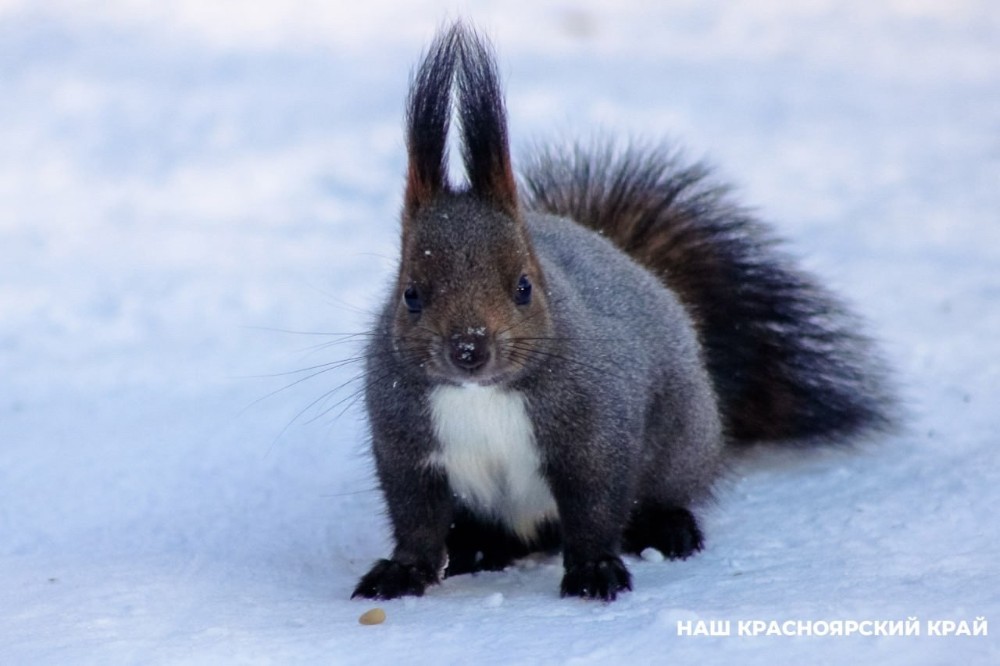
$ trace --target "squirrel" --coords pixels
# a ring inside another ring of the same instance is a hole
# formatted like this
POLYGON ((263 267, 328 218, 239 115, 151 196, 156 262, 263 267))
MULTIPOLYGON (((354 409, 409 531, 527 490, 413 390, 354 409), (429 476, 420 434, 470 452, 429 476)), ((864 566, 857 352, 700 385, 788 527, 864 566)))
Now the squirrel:
POLYGON ((540 152, 516 177, 509 152, 505 106, 492 46, 474 30, 458 22, 438 33, 412 78, 406 117, 407 168, 398 274, 371 333, 365 356, 365 401, 378 480, 388 509, 395 549, 361 578, 352 596, 387 599, 420 594, 444 577, 502 568, 532 552, 563 550, 562 595, 611 601, 633 585, 622 555, 655 548, 669 558, 685 558, 703 548, 703 535, 692 508, 709 498, 727 450, 755 442, 805 443, 842 440, 887 429, 893 420, 886 372, 873 344, 841 301, 795 265, 766 226, 738 205, 702 164, 684 166, 669 148, 583 144, 540 152), (467 184, 455 187, 447 176, 447 143, 454 105, 467 184))

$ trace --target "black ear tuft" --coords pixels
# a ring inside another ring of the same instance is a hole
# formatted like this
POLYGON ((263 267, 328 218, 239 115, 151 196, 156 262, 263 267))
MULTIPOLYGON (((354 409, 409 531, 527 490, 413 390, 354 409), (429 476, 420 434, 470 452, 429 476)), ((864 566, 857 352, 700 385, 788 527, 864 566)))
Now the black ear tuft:
POLYGON ((517 194, 509 151, 504 100, 492 49, 486 40, 459 23, 452 30, 457 34, 461 57, 457 74, 459 115, 462 132, 462 154, 472 193, 515 216, 517 212, 517 194))
POLYGON ((438 194, 448 189, 447 177, 446 145, 451 113, 452 85, 460 48, 461 28, 458 24, 436 36, 413 78, 407 103, 407 131, 408 173, 405 197, 405 206, 408 213, 412 214, 438 194))

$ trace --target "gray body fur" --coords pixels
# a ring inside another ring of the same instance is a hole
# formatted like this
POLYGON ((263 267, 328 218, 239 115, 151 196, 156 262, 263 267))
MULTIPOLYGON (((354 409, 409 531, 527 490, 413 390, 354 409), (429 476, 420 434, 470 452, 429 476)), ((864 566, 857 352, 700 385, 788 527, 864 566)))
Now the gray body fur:
MULTIPOLYGON (((537 372, 521 381, 535 405, 581 402, 586 406, 594 422, 611 425, 587 446, 581 446, 589 456, 622 459, 616 473, 638 480, 630 498, 683 507, 705 496, 717 473, 723 442, 716 402, 691 320, 677 298, 647 271, 605 239, 569 220, 529 213, 526 222, 547 279, 557 336, 567 340, 561 352, 568 359, 557 372, 537 372)), ((559 427, 558 418, 539 407, 532 414, 538 428, 559 427)), ((594 475, 607 475, 601 460, 594 460, 594 475)), ((551 440, 562 439, 554 432, 551 440)))

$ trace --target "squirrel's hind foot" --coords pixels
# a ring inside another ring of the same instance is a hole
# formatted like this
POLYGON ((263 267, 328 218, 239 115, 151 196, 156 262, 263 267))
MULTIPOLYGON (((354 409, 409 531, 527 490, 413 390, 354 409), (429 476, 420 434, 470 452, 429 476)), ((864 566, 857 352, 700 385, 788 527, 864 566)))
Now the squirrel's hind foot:
POLYGON ((704 538, 694 515, 687 508, 675 506, 644 506, 634 513, 624 534, 624 551, 639 555, 645 548, 654 548, 670 559, 684 559, 703 548, 704 538))

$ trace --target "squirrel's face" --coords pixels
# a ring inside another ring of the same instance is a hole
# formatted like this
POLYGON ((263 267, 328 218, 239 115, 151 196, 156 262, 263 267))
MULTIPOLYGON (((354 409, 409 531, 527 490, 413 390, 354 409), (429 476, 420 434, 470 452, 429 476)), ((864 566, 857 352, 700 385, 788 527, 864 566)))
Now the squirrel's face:
POLYGON ((484 207, 482 203, 456 195, 429 208, 408 222, 397 289, 393 335, 395 351, 403 356, 409 367, 415 367, 433 381, 460 384, 492 385, 510 382, 545 359, 544 351, 552 337, 552 323, 548 310, 545 283, 523 224, 510 215, 484 207))

